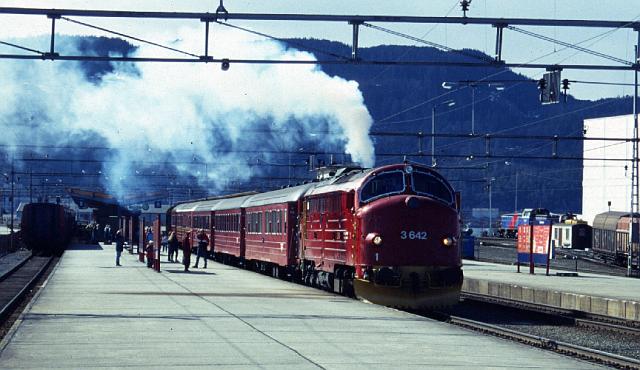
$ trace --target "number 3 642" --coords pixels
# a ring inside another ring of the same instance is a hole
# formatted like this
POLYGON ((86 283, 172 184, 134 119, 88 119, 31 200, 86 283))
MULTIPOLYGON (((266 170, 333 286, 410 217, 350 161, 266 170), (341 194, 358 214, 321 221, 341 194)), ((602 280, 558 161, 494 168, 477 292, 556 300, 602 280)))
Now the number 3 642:
POLYGON ((406 231, 404 230, 400 232, 400 238, 403 239, 408 239, 412 240, 417 239, 423 240, 427 239, 427 232, 425 231, 406 231))

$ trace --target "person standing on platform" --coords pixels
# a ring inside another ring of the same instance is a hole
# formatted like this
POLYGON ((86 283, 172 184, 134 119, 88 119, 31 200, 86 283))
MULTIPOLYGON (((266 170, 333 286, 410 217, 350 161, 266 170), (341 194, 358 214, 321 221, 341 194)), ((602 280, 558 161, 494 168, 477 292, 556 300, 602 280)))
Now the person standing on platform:
POLYGON ((149 241, 145 250, 146 254, 147 262, 147 267, 152 269, 154 261, 155 258, 154 243, 153 241, 149 241))
POLYGON ((146 230, 145 239, 147 243, 153 241, 153 232, 151 227, 147 227, 146 230))
POLYGON ((112 237, 111 228, 109 224, 107 224, 104 229, 104 235, 105 243, 107 244, 111 244, 112 240, 112 237))
POLYGON ((197 255, 195 264, 192 268, 198 268, 198 265, 200 257, 203 257, 204 261, 204 266, 203 268, 207 269, 207 259, 208 261, 207 252, 207 248, 209 244, 209 239, 204 230, 205 229, 201 229, 197 235, 197 243, 198 241, 197 250, 197 255))
POLYGON ((122 229, 117 230, 117 231, 115 235, 116 249, 116 266, 121 266, 120 262, 120 258, 123 250, 124 248, 124 238, 122 233, 122 229))
POLYGON ((161 244, 162 248, 161 251, 163 252, 167 252, 168 246, 168 237, 165 231, 162 232, 161 244))
POLYGON ((184 270, 185 272, 189 272, 189 270, 191 251, 190 232, 187 232, 182 242, 183 256, 183 260, 182 262, 184 266, 184 270))
POLYGON ((178 241, 174 231, 171 231, 170 233, 167 241, 168 245, 168 261, 170 262, 174 262, 174 253, 175 255, 175 262, 178 262, 178 241))

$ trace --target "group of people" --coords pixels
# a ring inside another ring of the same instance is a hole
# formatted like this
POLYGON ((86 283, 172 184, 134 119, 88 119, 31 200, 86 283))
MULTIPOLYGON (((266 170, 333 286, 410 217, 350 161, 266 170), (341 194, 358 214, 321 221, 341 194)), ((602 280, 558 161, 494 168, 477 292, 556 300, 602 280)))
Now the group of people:
POLYGON ((94 244, 98 243, 100 241, 104 241, 108 243, 111 243, 113 239, 113 235, 112 232, 111 227, 108 223, 103 229, 99 223, 93 221, 86 226, 85 229, 88 234, 91 243, 94 244))
MULTIPOLYGON (((173 230, 172 230, 168 236, 164 235, 162 239, 163 250, 165 243, 168 251, 168 262, 179 262, 178 254, 180 248, 183 252, 182 264, 184 265, 184 271, 189 272, 192 251, 191 232, 187 232, 181 243, 173 230)), ((207 262, 210 249, 210 240, 203 228, 196 233, 196 258, 195 263, 191 268, 198 268, 200 258, 203 258, 204 268, 207 268, 207 262)), ((145 239, 146 243, 145 251, 147 263, 147 267, 152 267, 155 259, 155 253, 152 229, 150 227, 145 230, 145 239)), ((116 266, 120 266, 120 259, 124 246, 124 237, 122 229, 116 231, 114 239, 116 243, 116 266)))
MULTIPOLYGON (((198 268, 199 261, 202 256, 203 259, 204 267, 206 270, 207 266, 208 255, 210 251, 210 243, 209 239, 207 235, 204 231, 204 229, 200 229, 196 235, 196 259, 195 263, 191 268, 198 268)), ((189 232, 185 234, 185 235, 182 241, 183 258, 182 263, 184 266, 184 271, 188 273, 191 260, 192 247, 191 238, 191 233, 189 232)), ((177 257, 177 250, 176 255, 177 257)))

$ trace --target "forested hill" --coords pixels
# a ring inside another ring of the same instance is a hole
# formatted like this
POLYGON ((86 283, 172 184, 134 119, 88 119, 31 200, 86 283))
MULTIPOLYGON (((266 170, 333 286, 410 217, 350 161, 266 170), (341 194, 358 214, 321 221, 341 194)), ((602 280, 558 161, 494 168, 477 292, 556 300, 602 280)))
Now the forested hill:
MULTIPOLYGON (((373 132, 405 131, 410 132, 431 132, 432 107, 452 98, 456 103, 454 107, 437 106, 436 133, 471 133, 471 89, 457 86, 450 90, 443 88, 443 82, 472 81, 503 81, 504 89, 499 91, 495 86, 479 85, 475 88, 475 132, 481 134, 546 135, 572 136, 581 135, 583 119, 632 113, 631 98, 623 98, 588 101, 574 99, 569 93, 566 103, 543 105, 539 102, 537 85, 531 79, 505 68, 473 68, 442 66, 396 66, 353 64, 323 64, 320 68, 327 73, 358 82, 368 108, 374 119, 373 132)), ((582 160, 530 160, 517 158, 523 156, 551 156, 553 144, 536 141, 510 140, 491 140, 491 153, 515 157, 504 159, 465 159, 471 154, 485 154, 485 140, 451 139, 437 138, 436 154, 462 157, 438 159, 439 167, 488 167, 482 170, 442 169, 462 193, 464 207, 488 207, 488 179, 492 179, 493 205, 506 212, 515 208, 516 182, 515 172, 518 172, 518 208, 542 206, 557 211, 581 211, 582 160)), ((429 47, 386 45, 360 49, 361 60, 446 61, 479 62, 470 55, 489 58, 477 51, 463 50, 464 54, 443 51, 429 47)), ((350 56, 352 47, 338 42, 310 39, 289 40, 298 48, 305 48, 320 60, 337 59, 332 55, 350 56)), ((397 139, 375 137, 377 153, 414 152, 418 149, 415 138, 397 139)), ((557 155, 567 157, 580 157, 582 153, 582 142, 564 142, 559 143, 557 155)), ((423 150, 430 154, 430 139, 424 139, 423 150)), ((426 163, 432 163, 429 156, 418 159, 426 163)), ((379 155, 378 163, 388 159, 379 155)))

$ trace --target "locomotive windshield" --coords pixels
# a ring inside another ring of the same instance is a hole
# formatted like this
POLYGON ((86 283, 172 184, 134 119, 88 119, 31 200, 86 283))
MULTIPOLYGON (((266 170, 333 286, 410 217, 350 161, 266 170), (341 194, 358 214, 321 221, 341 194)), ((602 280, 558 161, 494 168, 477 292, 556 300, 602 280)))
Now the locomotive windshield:
POLYGON ((364 203, 381 197, 404 192, 406 187, 405 183, 405 179, 403 171, 396 170, 396 171, 381 172, 373 177, 365 184, 363 186, 360 193, 360 201, 364 203))
POLYGON ((412 182, 413 190, 418 194, 428 196, 437 199, 450 205, 454 202, 454 196, 449 186, 440 178, 429 173, 414 171, 412 174, 412 182))

